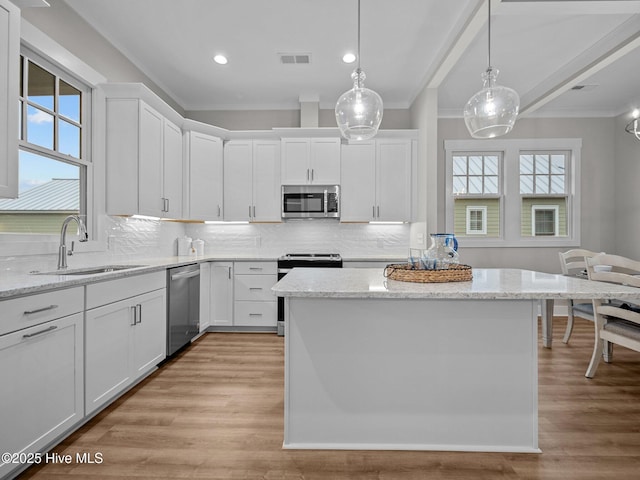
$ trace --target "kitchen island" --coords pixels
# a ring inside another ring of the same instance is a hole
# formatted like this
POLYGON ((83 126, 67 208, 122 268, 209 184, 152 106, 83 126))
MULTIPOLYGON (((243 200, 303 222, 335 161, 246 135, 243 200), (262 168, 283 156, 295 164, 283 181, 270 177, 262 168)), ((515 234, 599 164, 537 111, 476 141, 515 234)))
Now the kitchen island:
POLYGON ((285 416, 284 447, 306 449, 376 449, 538 452, 537 357, 537 313, 539 301, 544 299, 591 298, 638 298, 638 289, 531 271, 512 269, 473 269, 473 281, 423 284, 394 281, 384 277, 382 269, 302 269, 293 270, 273 288, 276 295, 285 297, 285 416))

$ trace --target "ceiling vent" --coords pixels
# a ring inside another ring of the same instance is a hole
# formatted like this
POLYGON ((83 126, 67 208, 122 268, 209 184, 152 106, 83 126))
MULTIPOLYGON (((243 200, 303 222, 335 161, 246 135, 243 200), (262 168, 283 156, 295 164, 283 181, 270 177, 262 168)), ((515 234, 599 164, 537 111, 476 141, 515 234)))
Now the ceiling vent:
POLYGON ((280 59, 280 64, 311 64, 311 54, 305 53, 279 53, 278 55, 280 59))

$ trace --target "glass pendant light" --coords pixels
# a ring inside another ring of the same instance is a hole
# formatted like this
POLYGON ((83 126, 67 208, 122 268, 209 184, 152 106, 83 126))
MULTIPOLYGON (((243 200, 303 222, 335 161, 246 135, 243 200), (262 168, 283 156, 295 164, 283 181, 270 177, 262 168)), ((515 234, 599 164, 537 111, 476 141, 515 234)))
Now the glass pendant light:
POLYGON ((517 93, 513 89, 495 84, 499 71, 491 67, 491 0, 487 0, 488 6, 488 68, 482 75, 483 83, 483 89, 470 98, 464 108, 464 115, 465 123, 472 137, 481 139, 492 138, 509 133, 512 129, 518 114, 520 101, 517 93))
POLYGON ((625 131, 635 136, 640 141, 640 123, 639 119, 640 115, 640 110, 636 109, 632 114, 633 118, 625 128, 625 131))
POLYGON ((383 103, 381 97, 374 91, 364 87, 365 74, 360 67, 360 0, 358 0, 358 49, 357 56, 358 64, 351 76, 353 83, 353 88, 345 93, 338 99, 335 109, 335 113, 337 124, 344 138, 354 140, 364 140, 372 138, 376 135, 383 116, 383 103))

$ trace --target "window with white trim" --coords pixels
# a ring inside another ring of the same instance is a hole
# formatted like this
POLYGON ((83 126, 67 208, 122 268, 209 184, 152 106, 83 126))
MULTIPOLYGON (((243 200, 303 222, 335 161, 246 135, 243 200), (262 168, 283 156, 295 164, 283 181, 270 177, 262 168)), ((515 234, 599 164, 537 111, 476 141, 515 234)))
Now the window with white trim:
POLYGON ((520 190, 522 201, 521 233, 523 237, 530 236, 567 236, 567 225, 569 197, 566 171, 571 152, 551 151, 539 151, 535 152, 522 152, 519 156, 520 190), (538 223, 540 228, 535 228, 538 223), (546 227, 542 228, 543 223, 546 227))
POLYGON ((453 155, 451 161, 451 189, 454 200, 454 206, 453 233, 459 236, 471 235, 476 237, 483 236, 498 238, 500 234, 501 198, 501 164, 502 156, 500 152, 460 152, 453 155))
POLYGON ((545 205, 532 205, 531 222, 532 236, 558 236, 559 228, 559 208, 556 204, 551 206, 545 205))
POLYGON ((580 193, 579 189, 580 169, 581 139, 539 139, 505 140, 445 140, 446 184, 446 230, 455 233, 465 246, 569 246, 580 245, 580 193))
POLYGON ((43 234, 59 234, 64 217, 71 214, 87 217, 88 178, 91 172, 91 163, 88 155, 90 88, 50 62, 27 49, 23 48, 20 58, 19 159, 19 195, 17 199, 0 199, 0 233, 43 234))
POLYGON ((485 206, 467 206, 466 211, 466 235, 486 235, 487 231, 486 225, 487 207, 485 206))

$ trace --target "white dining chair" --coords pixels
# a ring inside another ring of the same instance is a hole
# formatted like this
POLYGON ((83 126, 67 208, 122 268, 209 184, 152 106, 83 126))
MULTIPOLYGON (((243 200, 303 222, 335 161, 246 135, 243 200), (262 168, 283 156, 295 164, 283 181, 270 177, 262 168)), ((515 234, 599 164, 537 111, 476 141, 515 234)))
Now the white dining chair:
MULTIPOLYGON (((636 351, 640 353, 640 289, 637 303, 626 300, 619 300, 615 302, 605 302, 599 298, 592 301, 595 318, 595 341, 592 357, 585 376, 591 379, 595 374, 607 344, 617 344, 636 351)), ((625 257, 602 253, 586 259, 587 273, 590 280, 640 287, 640 262, 625 257)), ((605 360, 609 364, 612 360, 611 351, 609 355, 605 360)))
MULTIPOLYGON (((585 258, 593 257, 599 253, 584 249, 572 249, 565 252, 559 252, 562 275, 573 276, 586 276, 586 265, 585 258)), ((562 342, 568 344, 574 325, 574 315, 594 322, 593 306, 591 301, 582 301, 571 299, 568 302, 568 307, 567 324, 562 342)))

